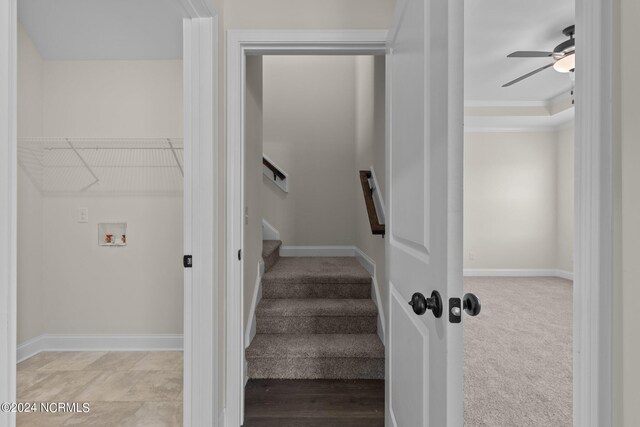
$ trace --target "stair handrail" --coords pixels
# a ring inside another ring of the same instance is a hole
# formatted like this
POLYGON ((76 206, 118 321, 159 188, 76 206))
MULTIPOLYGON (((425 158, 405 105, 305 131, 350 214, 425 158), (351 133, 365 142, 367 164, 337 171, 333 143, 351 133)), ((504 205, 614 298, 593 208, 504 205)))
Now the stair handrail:
POLYGON ((286 175, 271 162, 265 157, 263 155, 263 165, 268 168, 272 173, 273 171, 274 178, 274 182, 278 177, 282 180, 286 179, 286 175))
POLYGON ((379 217, 375 205, 373 197, 373 192, 378 190, 370 187, 370 180, 372 176, 371 172, 367 170, 360 170, 359 174, 367 211, 372 234, 384 236, 385 234, 385 224, 380 223, 379 217))

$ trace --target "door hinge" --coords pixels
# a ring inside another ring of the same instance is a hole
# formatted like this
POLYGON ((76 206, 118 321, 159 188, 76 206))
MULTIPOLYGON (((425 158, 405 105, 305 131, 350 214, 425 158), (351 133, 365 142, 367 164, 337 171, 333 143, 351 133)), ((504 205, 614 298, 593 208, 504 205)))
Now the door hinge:
POLYGON ((183 264, 184 268, 192 268, 192 255, 184 255, 183 258, 183 264))
POLYGON ((242 249, 238 250, 238 260, 241 260, 242 258, 242 250, 240 250, 242 249))

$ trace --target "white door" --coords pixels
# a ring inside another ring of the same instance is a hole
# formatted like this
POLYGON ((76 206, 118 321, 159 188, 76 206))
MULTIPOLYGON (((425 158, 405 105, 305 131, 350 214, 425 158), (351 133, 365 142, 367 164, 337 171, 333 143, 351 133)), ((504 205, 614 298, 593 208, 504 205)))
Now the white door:
POLYGON ((387 65, 387 106, 388 122, 387 181, 389 212, 387 238, 388 275, 390 291, 387 350, 387 425, 402 427, 438 427, 463 426, 462 360, 463 355, 462 326, 459 315, 450 320, 450 297, 459 304, 462 290, 462 0, 399 0, 388 42, 387 65), (434 291, 440 294, 442 313, 438 318, 432 299, 424 314, 416 314, 413 309, 426 301, 416 298, 412 307, 408 303, 416 291, 429 299, 434 291))

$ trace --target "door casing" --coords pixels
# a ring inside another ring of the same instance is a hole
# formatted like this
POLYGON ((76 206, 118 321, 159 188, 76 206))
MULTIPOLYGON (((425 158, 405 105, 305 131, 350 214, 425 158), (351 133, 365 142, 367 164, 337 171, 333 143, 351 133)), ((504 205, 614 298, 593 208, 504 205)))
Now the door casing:
POLYGON ((227 158, 227 231, 226 270, 227 274, 225 291, 226 307, 233 307, 226 310, 226 337, 225 426, 240 426, 244 420, 244 391, 245 379, 244 368, 243 297, 243 263, 236 255, 243 246, 244 163, 245 141, 244 135, 245 121, 245 60, 247 55, 327 55, 331 54, 354 55, 383 55, 385 51, 387 31, 339 31, 323 30, 313 31, 295 30, 289 31, 267 30, 230 30, 228 34, 227 53, 227 140, 226 148, 227 158))

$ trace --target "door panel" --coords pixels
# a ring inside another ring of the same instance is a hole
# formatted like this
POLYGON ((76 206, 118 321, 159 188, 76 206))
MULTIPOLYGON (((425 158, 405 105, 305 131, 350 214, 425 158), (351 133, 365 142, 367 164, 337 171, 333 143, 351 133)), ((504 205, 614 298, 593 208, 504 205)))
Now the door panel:
POLYGON ((422 322, 418 321, 407 303, 391 282, 390 284, 391 301, 390 308, 391 340, 389 362, 390 366, 391 392, 391 406, 394 411, 393 417, 397 426, 419 426, 428 425, 429 403, 428 394, 428 388, 419 388, 417 393, 403 396, 403 386, 419 379, 423 382, 428 381, 425 375, 429 369, 429 356, 428 351, 429 331, 422 322), (394 345, 395 341, 399 345, 394 345))
POLYGON ((461 297, 462 287, 461 261, 461 232, 461 210, 457 208, 462 196, 462 186, 449 184, 456 182, 462 158, 462 133, 449 130, 456 126, 462 127, 462 118, 450 116, 450 105, 462 101, 450 99, 449 85, 461 80, 457 70, 449 70, 449 6, 457 0, 400 0, 389 39, 387 56, 388 158, 387 182, 389 210, 387 250, 390 293, 388 357, 389 416, 392 423, 400 427, 453 426, 462 425, 462 343, 461 324, 450 324, 448 316, 448 297, 461 297), (443 306, 443 315, 437 319, 430 310, 421 315, 416 314, 408 304, 414 292, 419 292, 428 298, 435 289, 440 293, 443 306))

